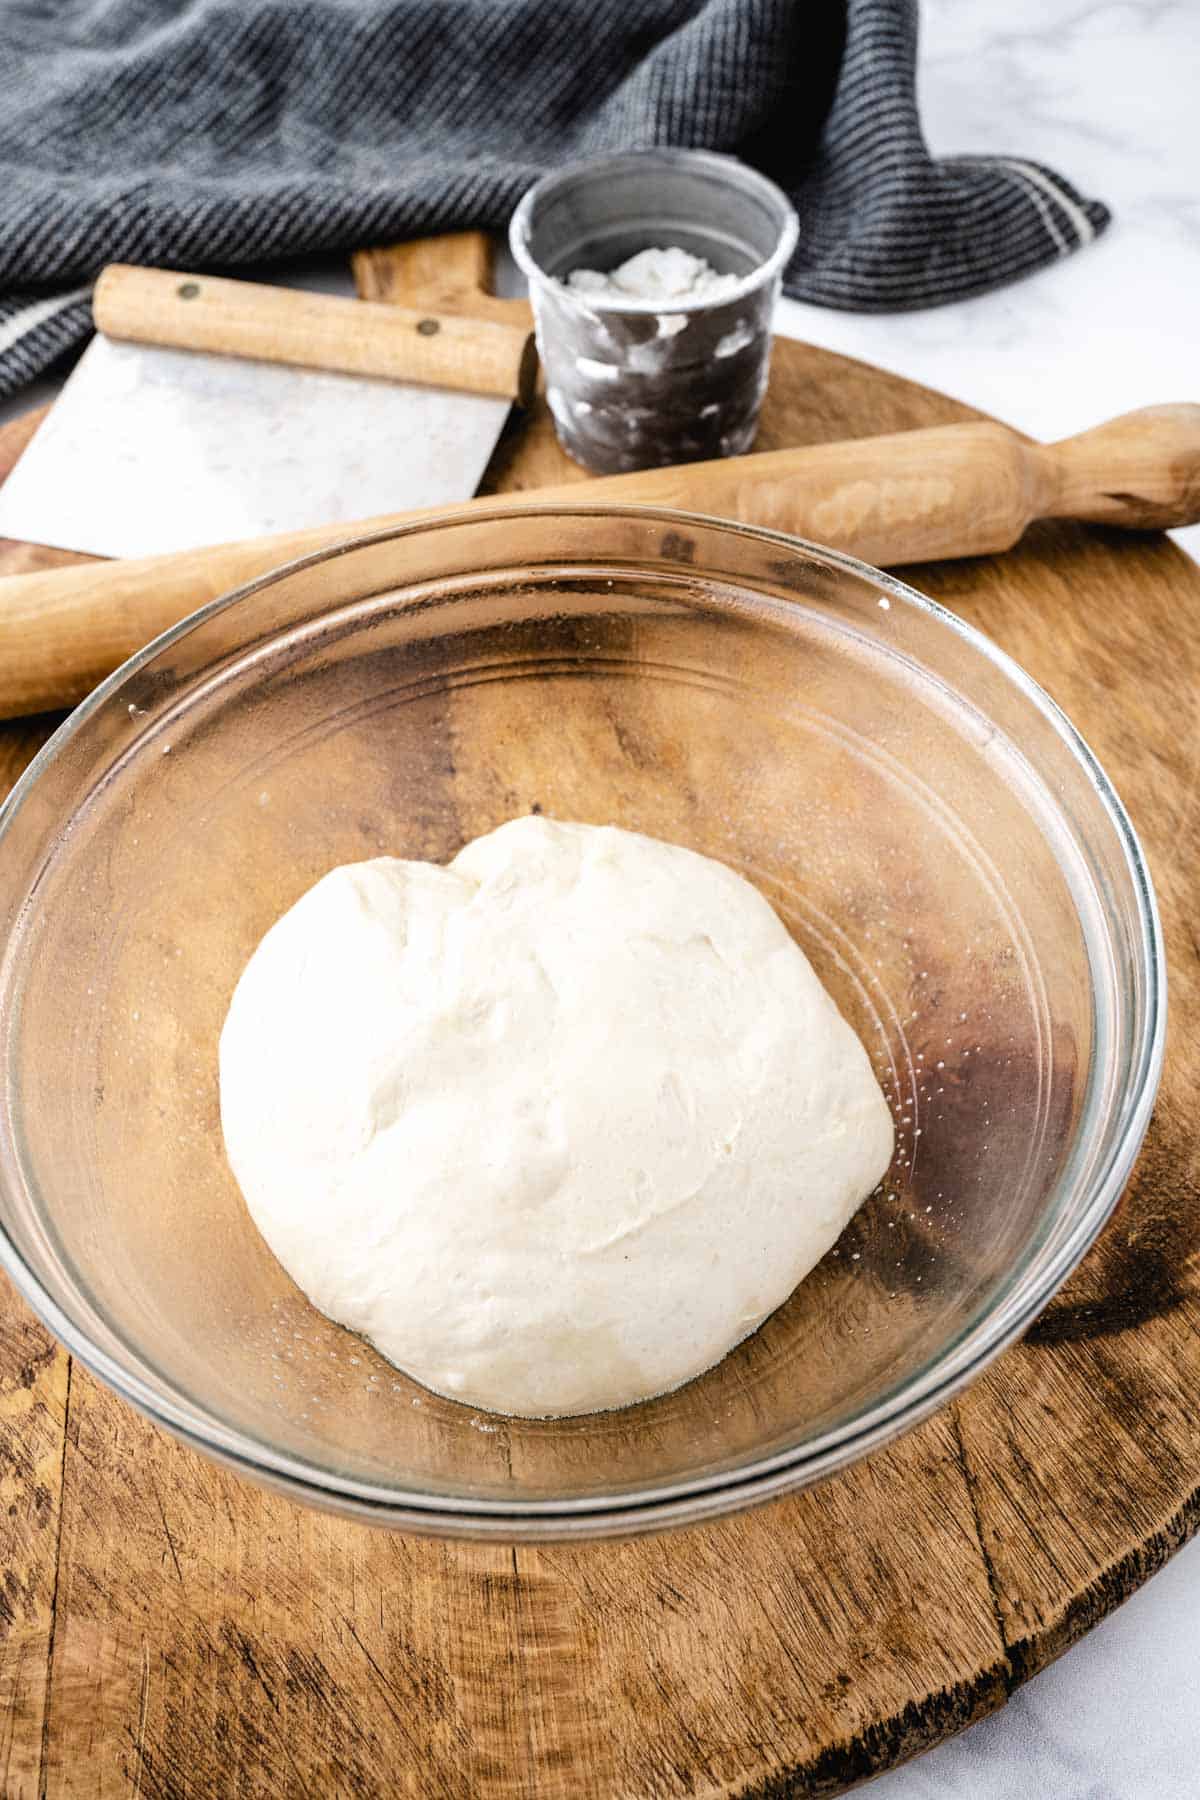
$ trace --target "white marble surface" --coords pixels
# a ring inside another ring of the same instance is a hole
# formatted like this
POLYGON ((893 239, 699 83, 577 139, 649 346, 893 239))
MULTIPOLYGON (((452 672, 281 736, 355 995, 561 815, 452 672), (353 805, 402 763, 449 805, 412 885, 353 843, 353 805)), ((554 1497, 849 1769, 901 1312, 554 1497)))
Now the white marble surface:
MULTIPOLYGON (((1140 404, 1200 397, 1200 0, 924 0, 920 95, 928 137, 935 152, 997 151, 1045 160, 1115 210, 1114 224, 1094 246, 1014 287, 964 303, 916 314, 864 317, 784 303, 781 329, 953 393, 1042 438, 1065 435, 1140 404)), ((1199 1541, 1063 1659, 1015 1694, 1004 1711, 871 1786, 873 1800, 1193 1800, 1200 1789, 1200 1548, 1199 1541)), ((0 409, 0 419, 53 392, 45 386, 0 409)), ((1200 556, 1200 527, 1179 536, 1200 556)))

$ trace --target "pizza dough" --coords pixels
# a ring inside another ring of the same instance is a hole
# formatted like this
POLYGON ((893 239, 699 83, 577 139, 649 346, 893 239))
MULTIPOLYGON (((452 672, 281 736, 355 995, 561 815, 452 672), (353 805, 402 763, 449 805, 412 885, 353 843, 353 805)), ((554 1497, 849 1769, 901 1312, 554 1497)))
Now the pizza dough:
POLYGON ((482 1409, 535 1417, 615 1408, 673 1389, 710 1367, 784 1301, 886 1171, 893 1145, 892 1119, 863 1048, 766 901, 742 878, 712 859, 631 832, 525 817, 468 844, 448 867, 386 858, 333 869, 268 931, 239 980, 220 1041, 221 1108, 227 1153, 255 1223, 286 1270, 321 1311, 371 1340, 386 1357, 429 1388, 482 1409))

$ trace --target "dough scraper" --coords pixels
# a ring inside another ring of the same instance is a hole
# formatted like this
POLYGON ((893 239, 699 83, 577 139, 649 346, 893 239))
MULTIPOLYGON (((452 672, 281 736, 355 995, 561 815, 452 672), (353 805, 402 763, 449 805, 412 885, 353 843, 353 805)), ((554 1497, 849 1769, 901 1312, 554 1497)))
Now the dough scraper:
POLYGON ((0 535, 105 557, 137 557, 416 507, 458 503, 474 494, 514 401, 527 402, 537 372, 527 308, 491 295, 491 244, 474 231, 362 253, 355 260, 360 292, 400 300, 407 284, 436 305, 384 303, 199 275, 115 266, 101 273, 93 299, 98 331, 0 492, 0 535))

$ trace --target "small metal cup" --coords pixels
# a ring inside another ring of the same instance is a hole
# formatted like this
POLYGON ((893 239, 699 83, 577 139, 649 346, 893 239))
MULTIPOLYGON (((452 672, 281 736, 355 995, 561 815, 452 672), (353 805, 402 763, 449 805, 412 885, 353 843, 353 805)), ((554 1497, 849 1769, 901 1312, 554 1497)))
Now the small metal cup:
POLYGON ((743 453, 752 444, 767 379, 772 317, 784 268, 795 247, 799 224, 792 205, 772 182, 735 159, 702 151, 649 149, 591 160, 544 177, 524 195, 509 231, 513 255, 528 280, 549 402, 560 441, 571 456, 594 472, 617 472, 743 453), (649 301, 576 291, 565 284, 571 271, 583 267, 608 272, 646 247, 678 247, 705 259, 718 273, 739 276, 738 287, 714 300, 649 301))

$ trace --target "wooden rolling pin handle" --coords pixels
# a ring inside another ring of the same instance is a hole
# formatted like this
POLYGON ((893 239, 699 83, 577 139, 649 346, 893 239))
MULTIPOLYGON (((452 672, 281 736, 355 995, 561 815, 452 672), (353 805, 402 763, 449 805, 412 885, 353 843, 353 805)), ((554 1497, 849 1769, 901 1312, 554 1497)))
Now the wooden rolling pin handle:
POLYGON ((1200 404, 1180 403, 1148 407, 1119 417, 1086 432, 1051 445, 1030 447, 1039 470, 1038 514, 1137 529, 1167 529, 1194 522, 1200 513, 1200 404))
POLYGON ((466 391, 528 403, 536 384, 537 360, 532 331, 523 323, 497 318, 473 319, 416 308, 368 303, 242 281, 117 264, 102 270, 93 294, 93 313, 97 328, 112 338, 466 391))

